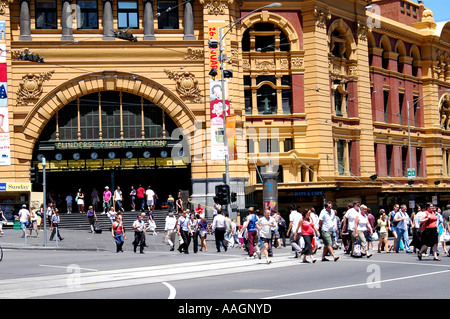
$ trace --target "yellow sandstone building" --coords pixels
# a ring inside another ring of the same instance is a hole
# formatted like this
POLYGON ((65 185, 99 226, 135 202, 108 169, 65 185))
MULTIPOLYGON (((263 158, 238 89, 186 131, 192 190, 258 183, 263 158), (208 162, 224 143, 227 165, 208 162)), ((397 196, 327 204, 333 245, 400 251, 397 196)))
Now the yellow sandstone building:
POLYGON ((450 23, 435 23, 432 12, 422 3, 409 0, 335 0, 281 1, 281 6, 267 7, 268 2, 235 0, 222 1, 200 0, 2 0, 0 8, 1 41, 3 73, 0 110, 3 117, 0 177, 0 201, 5 208, 11 209, 42 195, 42 181, 31 186, 29 170, 37 165, 42 172, 42 159, 46 160, 46 188, 50 200, 62 200, 69 192, 74 197, 80 187, 85 194, 88 206, 93 188, 101 194, 105 186, 123 189, 125 207, 129 206, 129 188, 152 185, 162 203, 170 193, 176 197, 180 191, 194 203, 212 206, 216 185, 223 183, 226 165, 223 159, 223 123, 217 105, 224 95, 234 127, 225 131, 235 145, 229 160, 230 184, 238 199, 231 207, 239 210, 251 205, 263 206, 263 173, 271 168, 278 173, 278 209, 283 212, 290 203, 320 208, 327 199, 340 208, 357 199, 377 211, 381 205, 388 209, 395 203, 415 204, 429 200, 445 206, 450 198, 450 23), (229 71, 224 79, 225 91, 221 90, 220 57, 217 50, 210 48, 210 39, 220 40, 219 28, 223 28, 224 68, 229 71), (21 184, 26 190, 7 190, 3 184, 21 184), (214 67, 219 75, 210 75, 214 67))

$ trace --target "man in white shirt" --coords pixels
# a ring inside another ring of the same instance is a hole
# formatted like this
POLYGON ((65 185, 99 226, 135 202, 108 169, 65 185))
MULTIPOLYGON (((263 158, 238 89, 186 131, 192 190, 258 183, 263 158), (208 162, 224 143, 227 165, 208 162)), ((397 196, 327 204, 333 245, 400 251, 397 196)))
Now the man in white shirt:
POLYGON ((297 211, 297 207, 295 204, 291 204, 293 205, 290 205, 290 209, 289 222, 290 220, 289 226, 287 231, 287 235, 290 239, 290 243, 292 247, 295 251, 295 257, 296 259, 300 255, 302 250, 299 244, 299 242, 301 237, 301 226, 298 231, 300 235, 295 237, 295 231, 297 228, 299 223, 302 219, 302 214, 297 211))
POLYGON ((263 243, 263 247, 260 252, 264 252, 266 260, 266 261, 269 265, 272 262, 269 258, 269 250, 271 247, 271 239, 272 235, 271 228, 276 226, 276 222, 274 218, 270 215, 270 210, 265 209, 267 210, 264 211, 264 216, 258 220, 257 224, 256 222, 257 227, 260 232, 260 236, 261 240, 263 243))
POLYGON ((222 244, 223 247, 226 253, 227 249, 227 243, 225 239, 224 238, 226 230, 226 218, 223 216, 221 208, 217 208, 217 215, 213 218, 212 228, 215 235, 215 240, 216 244, 217 252, 221 252, 220 245, 222 244))
POLYGON ((147 206, 149 211, 153 211, 154 207, 154 202, 155 192, 151 189, 151 185, 150 187, 149 185, 145 193, 146 194, 147 206))
POLYGON ((360 207, 361 205, 359 201, 355 201, 353 204, 353 207, 348 210, 344 216, 343 223, 343 229, 347 229, 347 233, 348 233, 352 241, 348 248, 348 251, 345 253, 349 253, 353 251, 353 249, 354 241, 353 243, 354 236, 352 236, 353 232, 355 231, 354 226, 356 216, 360 214, 360 207))
POLYGON ((174 216, 173 212, 169 212, 169 213, 165 220, 165 235, 170 246, 170 251, 174 251, 174 243, 176 232, 175 232, 177 220, 174 216))
POLYGON ((179 217, 177 223, 177 230, 178 236, 182 238, 184 243, 180 244, 180 245, 178 249, 181 254, 184 251, 185 254, 189 254, 188 250, 190 242, 190 231, 189 233, 190 225, 190 220, 188 216, 187 215, 188 210, 184 210, 179 217))
POLYGON ((123 198, 122 192, 119 186, 117 186, 116 190, 114 192, 113 199, 115 203, 118 206, 117 211, 124 211, 123 208, 122 202, 123 198))
POLYGON ((324 246, 323 252, 322 261, 330 261, 326 257, 328 251, 332 256, 336 262, 340 257, 335 256, 333 248, 332 249, 333 243, 333 235, 336 228, 335 216, 335 212, 332 208, 332 202, 327 202, 325 208, 321 212, 319 216, 319 226, 321 230, 322 238, 324 246))
POLYGON ((136 252, 137 246, 140 246, 140 253, 144 255, 144 233, 146 230, 145 226, 145 222, 142 217, 141 214, 138 214, 137 217, 132 226, 135 233, 135 237, 133 242, 134 250, 135 254, 136 252))
POLYGON ((23 232, 22 238, 26 237, 28 235, 26 234, 27 224, 28 222, 30 217, 30 213, 26 207, 25 203, 20 210, 19 210, 18 216, 19 214, 19 218, 20 226, 23 232))
POLYGON ((397 223, 396 230, 397 228, 397 237, 398 237, 395 249, 395 253, 399 253, 400 243, 402 241, 403 241, 403 245, 405 249, 406 253, 412 253, 412 252, 409 246, 408 226, 410 221, 410 218, 407 212, 407 206, 403 203, 400 208, 400 210, 395 213, 393 221, 397 223))

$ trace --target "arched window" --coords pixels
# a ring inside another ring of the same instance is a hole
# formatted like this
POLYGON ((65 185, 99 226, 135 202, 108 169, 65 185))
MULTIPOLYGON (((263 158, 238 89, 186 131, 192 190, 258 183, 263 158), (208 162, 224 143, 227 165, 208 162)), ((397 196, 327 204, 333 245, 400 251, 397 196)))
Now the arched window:
POLYGON ((40 141, 50 142, 61 141, 80 141, 109 140, 158 139, 169 137, 177 126, 170 117, 165 115, 160 107, 141 97, 126 92, 110 91, 103 91, 81 97, 71 102, 59 111, 48 123, 41 134, 40 141))

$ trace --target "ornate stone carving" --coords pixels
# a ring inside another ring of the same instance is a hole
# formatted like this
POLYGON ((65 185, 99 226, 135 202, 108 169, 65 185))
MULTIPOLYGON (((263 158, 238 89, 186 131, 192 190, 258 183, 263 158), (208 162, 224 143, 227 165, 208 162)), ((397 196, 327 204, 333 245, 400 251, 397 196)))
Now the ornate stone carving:
POLYGON ((326 10, 318 9, 320 8, 315 8, 314 11, 314 15, 316 22, 317 27, 319 28, 326 29, 326 22, 331 19, 331 15, 330 11, 326 10))
POLYGON ((202 100, 201 99, 200 91, 198 85, 198 80, 196 80, 194 74, 186 71, 181 73, 175 72, 165 69, 165 73, 168 75, 169 79, 175 80, 177 88, 177 91, 182 98, 194 101, 194 102, 202 100))
POLYGON ((220 15, 221 15, 225 14, 225 10, 227 7, 227 2, 229 1, 215 0, 204 0, 203 3, 204 3, 204 7, 207 9, 209 14, 220 15))
POLYGON ((51 71, 39 74, 28 73, 28 74, 22 77, 22 81, 19 85, 19 89, 17 93, 17 104, 20 105, 24 104, 28 100, 33 100, 38 99, 39 95, 43 92, 42 86, 44 81, 48 81, 52 75, 56 71, 52 70, 51 71))
POLYGON ((359 22, 357 24, 357 37, 359 40, 366 41, 367 39, 367 35, 369 30, 368 26, 365 23, 359 22))
POLYGON ((295 57, 291 59, 291 66, 293 69, 297 69, 305 67, 304 66, 304 59, 299 57, 295 57))
POLYGON ((184 60, 203 60, 204 58, 204 49, 194 48, 189 47, 188 49, 188 53, 184 58, 184 60))
POLYGON ((7 6, 13 2, 13 0, 8 0, 6 1, 2 0, 4 1, 0 1, 0 14, 2 15, 6 14, 6 10, 7 6))
POLYGON ((256 67, 259 70, 263 73, 267 75, 270 71, 275 69, 275 64, 273 60, 263 60, 259 59, 255 61, 256 67))

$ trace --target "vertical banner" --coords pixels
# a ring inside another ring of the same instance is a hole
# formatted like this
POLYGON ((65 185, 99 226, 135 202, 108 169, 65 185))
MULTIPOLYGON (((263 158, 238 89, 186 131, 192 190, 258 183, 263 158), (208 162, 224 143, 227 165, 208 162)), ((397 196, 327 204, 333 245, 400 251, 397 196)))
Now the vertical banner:
POLYGON ((236 115, 231 115, 226 117, 226 128, 228 147, 229 160, 236 160, 237 158, 236 137, 236 115))
MULTIPOLYGON (((224 89, 222 93, 222 86, 220 64, 219 58, 220 52, 219 48, 215 49, 210 48, 209 55, 209 67, 217 70, 217 74, 214 78, 210 79, 210 90, 209 94, 210 98, 210 140, 211 160, 224 160, 226 154, 230 154, 228 149, 225 148, 224 132, 224 120, 223 113, 225 109, 227 113, 227 124, 228 122, 228 116, 230 116, 230 104, 228 100, 228 87, 226 82, 224 82, 224 89), (225 97, 225 106, 224 108, 223 101, 225 97)), ((209 20, 208 25, 209 39, 212 39, 220 41, 220 28, 225 26, 225 20, 209 20)), ((222 46, 224 50, 224 42, 222 46)), ((228 132, 228 126, 227 129, 227 136, 228 132)), ((234 128, 232 133, 234 134, 234 128)))
POLYGON ((11 165, 10 152, 10 140, 8 115, 7 82, 7 75, 6 52, 6 26, 4 20, 0 20, 0 165, 11 165))
POLYGON ((225 108, 227 113, 227 119, 230 113, 229 103, 227 100, 224 108, 222 100, 216 99, 210 102, 210 116, 211 144, 211 160, 221 160, 225 159, 226 152, 229 151, 225 148, 224 137, 224 120, 223 113, 225 108))

